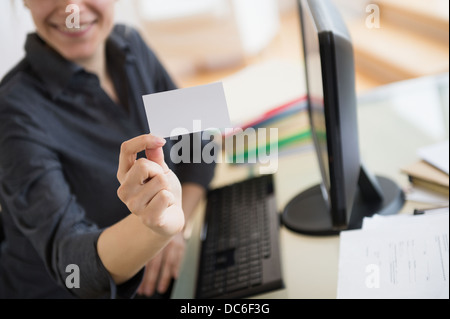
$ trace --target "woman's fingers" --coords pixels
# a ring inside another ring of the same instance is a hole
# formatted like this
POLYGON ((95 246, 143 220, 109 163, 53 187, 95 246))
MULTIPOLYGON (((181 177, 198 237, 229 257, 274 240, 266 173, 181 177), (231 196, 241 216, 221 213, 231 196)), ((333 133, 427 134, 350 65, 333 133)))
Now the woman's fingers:
POLYGON ((162 253, 157 254, 152 260, 147 263, 144 277, 141 284, 140 290, 141 294, 148 296, 154 295, 156 289, 155 289, 159 275, 160 270, 162 263, 163 256, 162 253))
POLYGON ((144 211, 140 215, 143 223, 150 228, 155 229, 162 227, 164 227, 165 223, 164 214, 165 210, 175 203, 175 199, 172 193, 164 189, 159 191, 146 206, 144 211))
POLYGON ((151 149, 147 148, 145 151, 145 152, 147 159, 151 160, 159 164, 163 168, 164 172, 168 172, 169 170, 168 166, 167 165, 164 160, 164 154, 162 148, 155 148, 151 149))
MULTIPOLYGON (((146 159, 138 159, 125 176, 122 181, 117 193, 119 197, 129 208, 133 213, 138 208, 130 203, 142 190, 143 186, 147 189, 149 188, 148 181, 155 177, 163 174, 163 170, 160 165, 146 159)), ((153 197, 159 190, 160 192, 161 188, 154 190, 153 197)), ((148 198, 146 202, 142 204, 147 204, 151 198, 148 198)), ((155 183, 150 184, 154 185, 155 183)))
MULTIPOLYGON (((136 214, 136 215, 140 215, 140 212, 146 209, 151 200, 155 197, 156 194, 162 190, 166 190, 170 191, 171 187, 170 182, 170 178, 167 174, 160 173, 149 177, 151 179, 146 182, 142 182, 142 184, 132 183, 128 187, 128 180, 122 185, 120 186, 121 190, 118 193, 121 200, 126 204, 130 211, 136 214)), ((158 164, 153 164, 157 165, 161 171, 161 169, 158 164)), ((143 181, 143 178, 140 178, 139 181, 143 181)))
POLYGON ((150 134, 145 134, 147 135, 142 135, 129 140, 122 143, 120 153, 119 161, 119 165, 117 173, 117 177, 120 183, 124 182, 125 177, 128 172, 133 166, 136 160, 138 153, 145 150, 147 155, 152 157, 155 159, 149 158, 148 159, 155 162, 160 165, 165 170, 168 168, 164 161, 164 157, 162 149, 162 146, 164 146, 166 141, 164 139, 154 136, 150 134))

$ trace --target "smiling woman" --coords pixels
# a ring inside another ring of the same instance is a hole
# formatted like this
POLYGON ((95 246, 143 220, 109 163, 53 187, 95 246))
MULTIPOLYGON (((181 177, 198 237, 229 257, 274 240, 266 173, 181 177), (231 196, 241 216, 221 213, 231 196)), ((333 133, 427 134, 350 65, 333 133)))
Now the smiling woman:
POLYGON ((80 23, 80 28, 75 30, 67 28, 66 21, 68 17, 67 5, 71 3, 66 1, 44 0, 25 0, 24 3, 29 8, 36 27, 36 31, 43 40, 57 51, 68 60, 85 64, 99 64, 99 60, 104 56, 104 43, 113 28, 114 22, 114 8, 115 0, 87 1, 77 1, 77 5, 79 9, 80 23))
POLYGON ((136 30, 128 26, 114 23, 115 0, 23 0, 35 23, 35 32, 28 34, 25 44, 26 56, 0 81, 0 203, 6 239, 1 243, 0 274, 0 298, 132 298, 137 292, 150 296, 156 291, 164 293, 178 273, 185 247, 182 231, 186 220, 204 195, 214 173, 214 164, 201 163, 191 164, 172 162, 169 153, 176 140, 165 141, 150 134, 142 99, 142 95, 177 89, 170 76, 136 30), (73 266, 77 273, 66 273, 73 266), (73 278, 78 285, 67 285, 73 278))

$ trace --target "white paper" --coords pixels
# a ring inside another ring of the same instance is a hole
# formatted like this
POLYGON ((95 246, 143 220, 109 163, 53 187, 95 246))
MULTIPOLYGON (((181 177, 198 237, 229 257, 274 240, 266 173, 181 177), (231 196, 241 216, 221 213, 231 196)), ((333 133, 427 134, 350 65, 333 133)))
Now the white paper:
POLYGON ((223 87, 221 82, 210 84, 145 95, 143 99, 150 131, 154 135, 165 138, 212 129, 221 130, 231 127, 227 104, 223 87))
POLYGON ((449 299, 449 223, 448 208, 443 212, 430 212, 419 216, 403 215, 392 217, 375 216, 366 220, 361 230, 345 231, 340 234, 340 253, 337 297, 343 299, 449 299))
POLYGON ((421 148, 418 151, 418 155, 424 160, 430 164, 441 170, 447 174, 449 174, 449 141, 447 141, 432 145, 421 148))
POLYGON ((442 208, 437 208, 430 210, 425 214, 417 215, 403 214, 383 216, 377 214, 370 217, 364 217, 362 227, 363 231, 372 230, 383 230, 403 231, 405 234, 410 232, 409 227, 418 225, 423 228, 433 229, 434 226, 446 221, 448 219, 449 207, 444 207, 442 208))
POLYGON ((405 191, 405 198, 407 201, 411 201, 425 203, 432 204, 436 206, 448 204, 449 202, 449 197, 443 194, 438 193, 419 186, 414 186, 405 191))

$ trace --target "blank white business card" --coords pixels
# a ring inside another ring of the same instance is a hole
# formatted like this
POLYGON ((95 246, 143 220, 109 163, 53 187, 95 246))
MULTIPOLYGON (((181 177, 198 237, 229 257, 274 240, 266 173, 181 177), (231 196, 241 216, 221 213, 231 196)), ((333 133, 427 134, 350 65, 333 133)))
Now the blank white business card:
POLYGON ((144 104, 150 131, 153 135, 165 138, 175 136, 181 135, 180 132, 185 133, 193 133, 206 130, 215 129, 221 130, 231 127, 230 119, 223 84, 220 82, 210 84, 156 93, 143 96, 144 104))

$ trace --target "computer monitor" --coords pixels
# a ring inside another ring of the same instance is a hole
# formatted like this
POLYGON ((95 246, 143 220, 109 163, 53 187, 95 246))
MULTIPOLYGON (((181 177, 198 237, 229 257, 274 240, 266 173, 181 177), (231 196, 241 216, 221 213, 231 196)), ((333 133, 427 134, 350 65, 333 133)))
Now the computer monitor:
POLYGON ((322 182, 301 193, 288 203, 282 214, 282 222, 288 228, 297 232, 313 235, 334 235, 343 230, 361 228, 363 217, 377 214, 396 214, 404 204, 404 194, 394 182, 384 177, 372 176, 361 163, 359 148, 354 60, 352 41, 346 26, 338 10, 330 0, 298 0, 303 48, 308 102, 308 112, 313 140, 322 177, 322 182))

